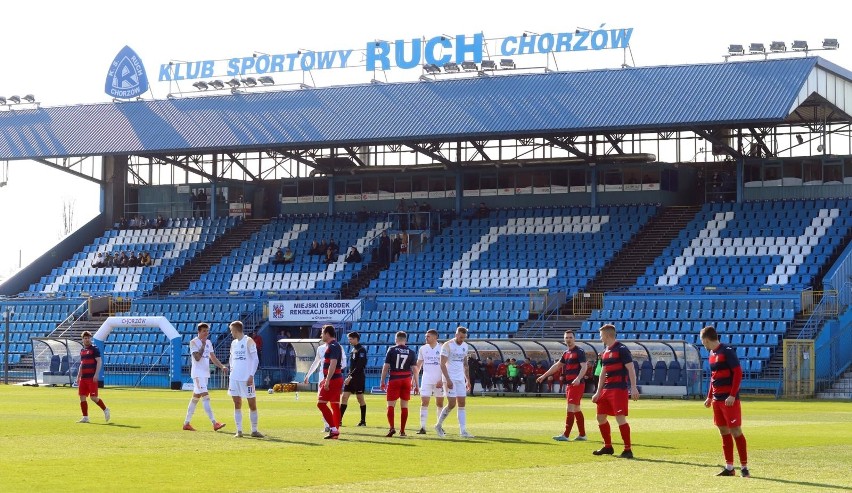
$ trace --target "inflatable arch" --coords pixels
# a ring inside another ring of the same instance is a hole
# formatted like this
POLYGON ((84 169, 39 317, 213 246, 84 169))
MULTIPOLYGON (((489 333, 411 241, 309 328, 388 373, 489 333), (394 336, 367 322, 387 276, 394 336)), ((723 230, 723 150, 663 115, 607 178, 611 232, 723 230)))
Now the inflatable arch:
MULTIPOLYGON (((103 354, 105 340, 115 328, 135 328, 158 327, 170 341, 171 351, 171 361, 170 380, 172 389, 179 389, 182 384, 182 372, 181 357, 182 345, 181 336, 169 320, 161 316, 130 316, 126 317, 108 317, 93 336, 93 342, 103 354)), ((104 370, 102 366, 99 378, 103 382, 104 370)))

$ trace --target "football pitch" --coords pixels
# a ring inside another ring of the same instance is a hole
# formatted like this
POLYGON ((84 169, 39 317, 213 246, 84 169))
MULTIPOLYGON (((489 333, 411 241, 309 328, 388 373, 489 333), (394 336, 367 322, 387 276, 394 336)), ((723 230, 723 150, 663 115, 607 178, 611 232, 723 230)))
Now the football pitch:
MULTIPOLYGON (((216 418, 228 425, 221 432, 213 432, 200 405, 194 416, 195 433, 181 430, 190 393, 177 391, 106 388, 100 394, 112 411, 112 422, 105 424, 101 410, 90 404, 91 424, 76 424, 80 415, 76 389, 0 386, 0 492, 102 491, 389 491, 469 491, 473 492, 610 491, 629 492, 702 491, 852 491, 852 405, 848 402, 749 400, 743 401, 744 429, 749 448, 750 479, 714 477, 723 464, 720 438, 702 401, 645 399, 631 403, 630 420, 636 460, 592 456, 592 451, 602 446, 591 402, 583 399, 589 442, 555 442, 551 437, 561 432, 565 423, 563 398, 475 397, 468 399, 468 428, 477 438, 459 439, 455 411, 446 422, 447 438, 440 439, 434 434, 434 403, 430 411, 428 435, 415 435, 419 424, 419 400, 413 400, 406 438, 384 438, 387 426, 383 396, 368 396, 367 428, 356 427, 359 409, 353 396, 339 441, 323 440, 320 417, 312 393, 258 394, 260 429, 267 439, 234 438, 233 407, 224 390, 211 393, 216 418)), ((617 427, 613 426, 616 455, 621 450, 617 427)))

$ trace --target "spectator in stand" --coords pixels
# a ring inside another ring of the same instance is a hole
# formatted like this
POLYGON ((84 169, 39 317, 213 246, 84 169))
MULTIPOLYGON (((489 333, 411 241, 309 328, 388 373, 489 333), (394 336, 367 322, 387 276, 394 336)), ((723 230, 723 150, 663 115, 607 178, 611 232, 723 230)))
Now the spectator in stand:
POLYGON ((399 257, 401 250, 401 239, 399 235, 395 235, 391 242, 391 261, 397 261, 399 257))
POLYGON ((321 249, 319 243, 316 240, 312 241, 311 246, 308 252, 308 255, 314 255, 316 256, 323 255, 324 252, 321 249))
POLYGON ((140 263, 138 258, 135 253, 133 251, 127 261, 127 267, 139 267, 140 263))
POLYGON ((142 252, 142 253, 140 257, 140 266, 145 267, 151 266, 152 262, 152 261, 148 252, 142 252))
POLYGON ((147 228, 148 226, 147 220, 144 215, 140 214, 137 219, 137 227, 141 229, 142 228, 147 228))
POLYGON ((324 238, 319 245, 320 251, 320 255, 324 257, 325 257, 326 254, 329 246, 326 240, 324 238))
POLYGON ((123 216, 119 218, 118 224, 118 228, 121 229, 127 229, 128 227, 128 223, 126 219, 123 216))
POLYGON ((490 214, 490 210, 484 202, 480 202, 480 203, 477 210, 477 217, 481 219, 483 218, 487 218, 490 214))
POLYGON ((287 247, 283 255, 283 262, 285 265, 288 264, 292 264, 295 260, 293 251, 288 247, 287 247))
POLYGON ((324 260, 327 265, 335 263, 337 259, 336 258, 331 247, 328 247, 326 251, 325 260, 324 260))
POLYGON ((403 231, 399 236, 400 242, 399 250, 399 254, 408 254, 408 248, 409 240, 407 232, 403 231))
POLYGON ((351 246, 349 251, 346 256, 345 261, 347 263, 360 263, 363 259, 361 254, 355 246, 351 246))
POLYGON ((506 376, 508 366, 507 361, 502 361, 497 367, 494 380, 493 381, 496 389, 498 382, 502 384, 504 392, 508 390, 508 384, 506 376))
POLYGON ((397 207, 397 212, 404 213, 402 212, 407 212, 408 208, 406 203, 404 199, 400 199, 400 200, 397 207))
POLYGON ((521 380, 522 380, 524 384, 525 392, 535 392, 537 386, 535 383, 535 364, 529 359, 525 359, 519 366, 521 380))
POLYGON ((114 260, 112 255, 109 251, 104 254, 103 264, 102 262, 102 267, 107 268, 109 268, 113 266, 114 260))
POLYGON ((284 254, 283 250, 279 247, 276 252, 271 262, 274 265, 282 265, 285 263, 284 258, 284 254))
POLYGON ((134 215, 130 220, 128 225, 130 229, 134 229, 138 227, 138 223, 137 216, 134 215))
POLYGON ((114 266, 117 267, 122 268, 127 267, 128 261, 129 260, 125 252, 121 252, 121 253, 116 260, 114 257, 114 266))
POLYGON ((332 248, 331 249, 334 255, 338 255, 339 253, 339 246, 338 246, 333 238, 331 238, 329 244, 328 243, 328 248, 332 248))
MULTIPOLYGON (((481 369, 481 361, 477 358, 473 357, 469 357, 468 360, 469 375, 470 379, 471 396, 475 385, 478 378, 482 384, 481 377, 480 373, 481 369)), ((484 390, 484 383, 482 385, 482 390, 484 390)))
POLYGON ((517 365, 516 361, 513 357, 512 359, 510 359, 506 369, 506 374, 507 384, 511 391, 512 392, 517 392, 520 381, 520 370, 517 365))
POLYGON ((369 218, 369 214, 366 208, 366 206, 362 206, 362 209, 358 212, 356 216, 357 222, 362 223, 366 223, 369 218))
POLYGON ((207 207, 208 196, 205 190, 201 189, 202 190, 198 193, 199 213, 199 217, 206 219, 207 215, 208 205, 207 207))
POLYGON ((378 255, 379 263, 384 265, 389 263, 391 247, 391 243, 390 239, 386 230, 382 232, 379 240, 378 255))
POLYGON ((103 252, 99 252, 94 260, 92 264, 92 267, 97 268, 101 268, 105 266, 104 263, 104 256, 103 252))
POLYGON ((166 220, 162 217, 159 213, 156 219, 156 225, 155 223, 156 228, 161 229, 166 227, 166 220))

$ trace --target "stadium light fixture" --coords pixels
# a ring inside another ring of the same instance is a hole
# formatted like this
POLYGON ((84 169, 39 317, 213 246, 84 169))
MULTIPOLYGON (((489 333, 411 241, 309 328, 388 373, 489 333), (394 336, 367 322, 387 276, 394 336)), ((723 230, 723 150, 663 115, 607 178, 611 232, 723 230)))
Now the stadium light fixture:
POLYGON ((434 80, 424 74, 422 74, 419 76, 419 80, 423 82, 431 82, 434 80))
POLYGON ((478 67, 476 63, 472 61, 463 61, 461 65, 462 69, 466 72, 478 71, 478 67))
POLYGON ((769 48, 771 52, 784 52, 787 50, 786 43, 782 41, 772 41, 769 48))
POLYGON ((0 96, 0 105, 6 105, 7 103, 7 99, 4 97, 0 96))
POLYGON ((799 40, 794 40, 792 44, 792 50, 797 51, 807 51, 808 49, 808 45, 807 41, 799 40))
POLYGON ((728 48, 728 54, 731 55, 744 55, 745 51, 743 45, 739 44, 731 44, 728 48))
POLYGON ((839 48, 839 43, 837 39, 833 38, 825 38, 822 44, 823 49, 832 50, 840 49, 839 48))
POLYGON ((209 89, 209 85, 206 82, 202 81, 198 81, 192 84, 192 86, 201 91, 205 91, 209 89))
POLYGON ((209 86, 213 87, 215 89, 223 89, 224 85, 223 81, 219 80, 214 80, 209 83, 209 86))
POLYGON ((424 64, 422 68, 426 73, 431 75, 438 74, 441 72, 441 68, 434 64, 424 64))
POLYGON ((257 85, 257 81, 255 78, 251 77, 247 77, 241 81, 243 84, 249 87, 253 87, 257 85))
POLYGON ((454 62, 448 62, 443 65, 444 72, 447 73, 456 73, 460 72, 460 68, 458 64, 454 62))
POLYGON ((761 54, 765 53, 765 45, 762 43, 751 43, 749 46, 749 53, 752 54, 761 54))
POLYGON ((483 60, 481 63, 481 70, 485 71, 486 70, 496 70, 497 66, 496 62, 492 60, 483 60))
POLYGON ((229 86, 234 89, 238 88, 240 85, 241 84, 239 79, 233 78, 227 82, 228 86, 229 86))
POLYGON ((500 68, 503 69, 515 69, 516 67, 515 63, 513 59, 509 59, 505 58, 500 60, 500 68))
POLYGON ((300 89, 313 89, 314 87, 310 85, 304 83, 300 83, 299 86, 300 89))
POLYGON ((19 96, 15 95, 14 95, 8 98, 9 103, 18 104, 21 102, 21 98, 19 96))
POLYGON ((257 79, 263 85, 272 85, 275 83, 273 78, 270 76, 263 76, 257 79))

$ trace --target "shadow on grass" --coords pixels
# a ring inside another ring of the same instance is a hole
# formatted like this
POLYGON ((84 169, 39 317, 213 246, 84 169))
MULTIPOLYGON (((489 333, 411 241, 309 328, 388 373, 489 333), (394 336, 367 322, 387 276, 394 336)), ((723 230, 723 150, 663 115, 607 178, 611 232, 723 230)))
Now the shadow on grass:
POLYGON ((112 422, 108 423, 101 423, 91 422, 87 424, 99 426, 115 427, 122 428, 140 429, 143 427, 136 425, 134 425, 120 424, 112 422))
POLYGON ((266 435, 264 439, 253 438, 249 436, 244 436, 243 439, 254 440, 260 442, 266 442, 288 444, 296 445, 315 446, 321 446, 321 443, 299 441, 295 440, 289 440, 282 438, 266 435))
MULTIPOLYGON (((850 485, 840 485, 802 481, 798 481, 776 478, 763 477, 751 475, 750 480, 772 482, 784 484, 833 489, 842 490, 847 490, 850 485)), ((724 466, 718 464, 714 465, 709 465, 705 463, 699 463, 661 459, 641 458, 634 458, 635 461, 678 465, 692 466, 714 470, 718 470, 724 466)))

